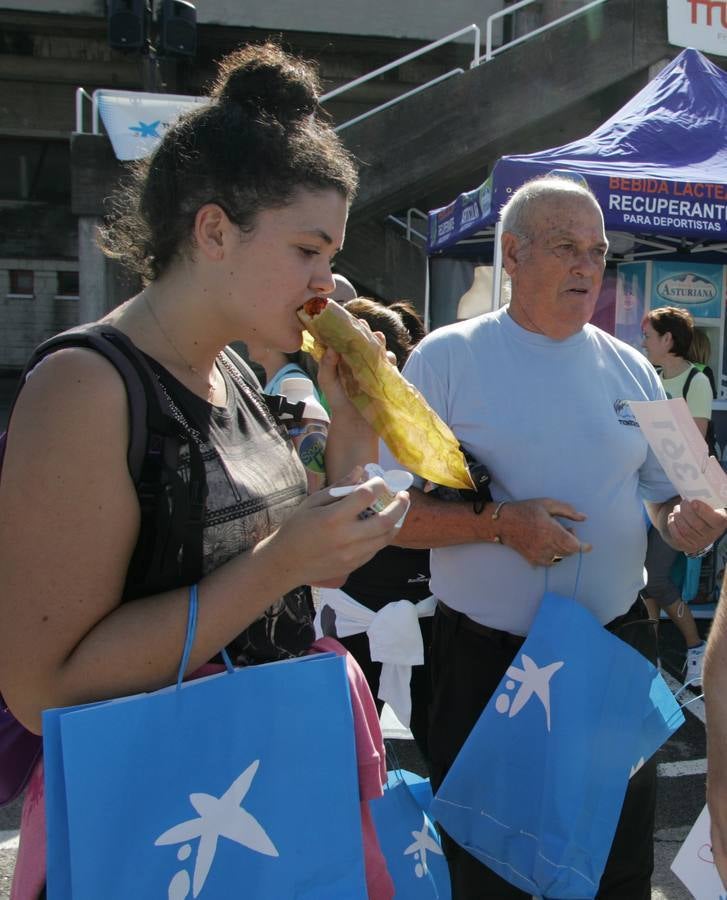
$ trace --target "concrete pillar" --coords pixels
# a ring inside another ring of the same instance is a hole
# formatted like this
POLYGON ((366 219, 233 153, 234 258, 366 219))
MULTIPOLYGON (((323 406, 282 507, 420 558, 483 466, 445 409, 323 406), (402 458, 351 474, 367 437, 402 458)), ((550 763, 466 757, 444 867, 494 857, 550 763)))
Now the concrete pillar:
POLYGON ((99 319, 134 293, 139 289, 138 280, 115 261, 107 258, 98 246, 97 237, 101 219, 93 216, 78 216, 79 298, 79 325, 99 319))
POLYGON ((96 241, 100 218, 92 216, 80 216, 78 220, 79 293, 79 325, 101 318, 107 311, 108 276, 106 260, 96 241))

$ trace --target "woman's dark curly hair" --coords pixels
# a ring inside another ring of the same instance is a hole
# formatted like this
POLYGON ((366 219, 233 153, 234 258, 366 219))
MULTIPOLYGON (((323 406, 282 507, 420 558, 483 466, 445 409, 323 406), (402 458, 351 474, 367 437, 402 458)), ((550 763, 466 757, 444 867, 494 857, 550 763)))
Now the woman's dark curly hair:
POLYGON ((207 202, 217 203, 244 233, 251 231, 260 210, 288 205, 299 187, 315 190, 334 189, 350 201, 357 188, 356 166, 319 107, 320 83, 312 65, 285 52, 276 44, 244 46, 221 60, 210 103, 181 117, 169 129, 152 155, 134 166, 130 180, 114 197, 110 221, 100 236, 104 253, 118 259, 149 281, 159 277, 180 252, 189 249, 196 212, 207 202))

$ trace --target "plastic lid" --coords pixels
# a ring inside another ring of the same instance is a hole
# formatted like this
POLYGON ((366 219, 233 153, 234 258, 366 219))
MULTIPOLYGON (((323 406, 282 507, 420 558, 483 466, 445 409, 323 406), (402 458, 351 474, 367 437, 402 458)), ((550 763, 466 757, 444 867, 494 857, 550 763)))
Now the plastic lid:
POLYGON ((329 415, 316 396, 314 384, 310 379, 300 376, 291 376, 283 379, 279 386, 280 393, 292 403, 305 402, 304 418, 330 422, 329 415))
POLYGON ((395 492, 404 491, 409 489, 413 482, 413 476, 409 471, 397 469, 393 469, 384 471, 378 464, 370 463, 363 466, 369 477, 381 477, 385 482, 390 491, 395 492))

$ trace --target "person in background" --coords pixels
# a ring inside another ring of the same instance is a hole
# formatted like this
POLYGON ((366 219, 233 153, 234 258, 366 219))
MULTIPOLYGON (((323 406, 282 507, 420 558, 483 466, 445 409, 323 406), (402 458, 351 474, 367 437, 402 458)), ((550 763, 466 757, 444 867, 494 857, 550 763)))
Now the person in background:
MULTIPOLYGON (((580 564, 578 601, 617 636, 654 661, 656 647, 641 598, 646 543, 642 499, 663 537, 688 553, 700 550, 725 531, 727 514, 698 501, 680 500, 643 436, 621 412, 623 401, 664 399, 664 392, 656 373, 639 352, 590 324, 599 295, 608 247, 601 210, 590 189, 568 178, 548 176, 532 180, 515 191, 501 212, 503 263, 512 283, 511 300, 507 307, 432 331, 412 352, 403 373, 451 428, 470 456, 490 469, 492 500, 485 503, 443 498, 412 487, 410 510, 395 543, 410 547, 432 547, 430 588, 439 601, 434 615, 431 654, 432 681, 428 749, 432 787, 436 792, 477 720, 523 645, 543 596, 547 569, 549 590, 571 597, 580 564)), ((657 770, 653 758, 631 777, 597 897, 601 900, 650 900, 657 770)), ((504 881, 444 833, 443 844, 450 868, 453 900, 531 898, 504 881)), ((381 447, 380 458, 384 470, 397 464, 391 453, 381 447)), ((482 772, 482 779, 505 779, 507 772, 482 772)))
POLYGON ((317 387, 318 366, 309 354, 301 350, 291 353, 284 353, 273 348, 264 347, 253 340, 245 343, 240 349, 244 349, 243 356, 255 370, 265 393, 272 394, 278 394, 280 381, 289 374, 305 378, 313 384, 316 394, 320 396, 317 387))
MULTIPOLYGON (((343 499, 334 500, 326 490, 308 498, 304 468, 258 394, 241 379, 222 351, 231 340, 256 341, 286 354, 299 350, 303 336, 297 311, 306 301, 334 290, 330 263, 343 244, 348 208, 358 182, 354 163, 319 109, 319 83, 314 69, 272 44, 244 47, 222 60, 210 100, 172 124, 151 156, 137 165, 135 184, 118 197, 122 208, 106 238, 107 252, 144 275, 145 288, 104 318, 146 355, 186 434, 179 449, 178 478, 187 484, 189 447, 203 460, 206 485, 199 568, 189 583, 155 569, 139 542, 141 507, 127 464, 129 407, 122 377, 103 356, 84 348, 64 349, 45 358, 25 382, 11 417, 0 486, 0 689, 12 713, 29 729, 40 734, 43 710, 152 691, 174 683, 187 626, 189 584, 199 585, 199 620, 188 669, 198 669, 226 648, 237 665, 255 664, 305 655, 315 639, 310 585, 344 583, 346 576, 389 542, 408 504, 404 493, 371 518, 359 515, 386 492, 382 479, 371 479, 343 499)), ((360 465, 376 457, 377 437, 347 399, 337 375, 338 357, 329 349, 318 368, 334 416, 325 453, 330 480, 357 481, 360 465)), ((13 896, 27 900, 44 892, 42 768, 40 764, 27 790, 16 876, 26 879, 13 896)), ((385 865, 376 874, 390 884, 385 865)))
POLYGON ((405 324, 400 314, 390 307, 371 299, 363 297, 358 297, 343 303, 344 308, 354 316, 368 323, 372 331, 383 334, 387 351, 394 354, 398 368, 402 368, 415 344, 411 337, 411 333, 405 324))
MULTIPOLYGON (((692 315, 686 310, 675 307, 664 307, 650 311, 642 321, 643 346, 649 361, 658 369, 664 389, 669 398, 684 397, 701 435, 706 437, 712 409, 712 389, 708 379, 702 372, 696 371, 687 386, 687 380, 695 368, 687 357, 693 342, 694 329, 692 315)), ((702 668, 706 644, 699 634, 696 622, 688 604, 684 602, 679 589, 670 578, 671 570, 679 552, 664 541, 656 528, 650 528, 645 565, 647 572, 647 583, 643 591, 644 600, 651 617, 658 620, 660 609, 664 610, 683 636, 686 644, 685 681, 698 689, 701 685, 702 668)))
POLYGON ((399 313, 410 335, 413 346, 417 344, 422 340, 426 333, 426 326, 422 318, 413 303, 407 300, 398 300, 389 304, 389 309, 399 313))
POLYGON ((712 390, 713 399, 717 398, 717 391, 715 375, 710 365, 711 353, 711 342, 705 329, 695 326, 693 331, 692 343, 686 358, 697 368, 704 373, 710 383, 712 390))
POLYGON ((245 345, 245 358, 262 369, 261 383, 265 394, 274 396, 283 394, 292 403, 300 401, 306 402, 306 408, 300 420, 292 421, 288 413, 282 414, 283 421, 305 467, 308 485, 308 493, 312 494, 326 485, 325 460, 325 450, 330 422, 330 414, 324 397, 317 384, 317 366, 311 355, 302 350, 291 353, 283 353, 275 349, 257 344, 253 339, 245 345))
MULTIPOLYGON (((429 551, 425 549, 412 549, 390 546, 377 553, 369 562, 352 572, 340 590, 320 589, 318 626, 336 634, 341 643, 353 654, 363 671, 380 713, 385 702, 379 696, 383 662, 372 660, 371 635, 378 632, 378 621, 372 628, 373 618, 367 627, 350 622, 349 603, 351 599, 376 615, 395 601, 407 601, 415 607, 431 598, 429 586, 429 551), (349 633, 354 628, 361 628, 355 633, 349 633)), ((402 316, 392 308, 367 298, 359 297, 342 304, 351 314, 367 322, 373 331, 384 335, 386 349, 396 357, 397 366, 401 368, 418 340, 411 335, 423 333, 423 326, 413 306, 407 304, 411 329, 405 326, 402 316)), ((427 759, 428 708, 430 697, 429 651, 431 640, 431 610, 428 615, 417 615, 421 644, 414 648, 422 661, 412 666, 409 685, 411 708, 409 720, 402 723, 409 726, 422 756, 427 759)), ((391 631, 392 625, 386 636, 388 640, 387 653, 397 646, 391 631)), ((413 622, 414 610, 408 609, 408 626, 413 622)), ((412 642, 405 633, 403 643, 408 649, 412 642)), ((424 610, 424 606, 419 606, 417 613, 424 610)))
POLYGON ((348 279, 339 273, 333 273, 333 279, 335 285, 333 291, 328 294, 329 298, 340 304, 356 297, 357 291, 348 279))
MULTIPOLYGON (((289 391, 282 388, 287 379, 295 379, 294 385, 295 401, 308 400, 307 408, 301 420, 292 423, 285 419, 289 433, 305 467, 310 495, 326 484, 325 459, 325 449, 330 418, 330 409, 317 381, 317 364, 309 354, 302 350, 291 353, 284 353, 253 338, 236 348, 250 364, 262 384, 264 393, 271 395, 288 395, 289 391)), ((355 290, 348 280, 336 273, 333 277, 334 289, 329 293, 332 298, 355 296, 355 290)))

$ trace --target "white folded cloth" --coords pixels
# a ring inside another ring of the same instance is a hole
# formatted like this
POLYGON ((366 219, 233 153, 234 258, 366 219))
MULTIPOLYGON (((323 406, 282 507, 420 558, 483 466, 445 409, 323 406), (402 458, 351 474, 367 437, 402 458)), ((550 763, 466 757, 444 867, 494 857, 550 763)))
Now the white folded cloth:
POLYGON ((419 618, 433 615, 437 600, 432 595, 416 603, 404 599, 391 602, 375 613, 339 589, 320 589, 320 605, 315 621, 316 637, 322 636, 321 619, 327 606, 335 612, 335 628, 337 637, 346 637, 363 632, 367 633, 369 642, 371 659, 382 663, 378 697, 389 705, 402 725, 409 728, 411 715, 411 693, 410 689, 411 669, 412 665, 422 665, 424 661, 424 647, 418 622, 419 618))

